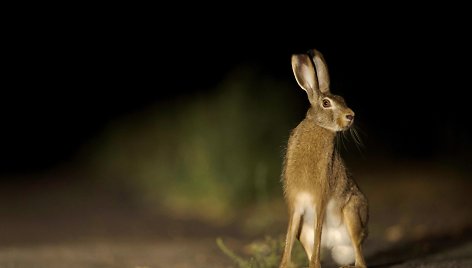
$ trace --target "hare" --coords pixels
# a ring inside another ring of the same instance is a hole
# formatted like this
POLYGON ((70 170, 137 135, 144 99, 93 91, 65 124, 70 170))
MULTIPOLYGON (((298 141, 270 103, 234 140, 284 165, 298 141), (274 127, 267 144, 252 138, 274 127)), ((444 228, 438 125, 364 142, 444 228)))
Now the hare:
POLYGON ((291 62, 294 75, 299 86, 306 91, 311 106, 308 110, 304 119, 291 133, 288 143, 285 157, 282 177, 284 186, 284 196, 289 210, 289 220, 285 246, 280 267, 289 267, 291 263, 291 253, 295 237, 299 239, 310 261, 310 268, 320 267, 320 249, 330 251, 332 259, 339 265, 346 266, 353 264, 357 267, 367 267, 362 253, 361 245, 367 234, 368 210, 368 202, 356 183, 348 174, 343 161, 335 146, 335 139, 337 132, 345 131, 351 127, 354 121, 354 113, 346 104, 342 97, 330 93, 330 82, 327 66, 321 53, 314 49, 309 52, 312 58, 307 54, 298 54, 292 55, 291 62))

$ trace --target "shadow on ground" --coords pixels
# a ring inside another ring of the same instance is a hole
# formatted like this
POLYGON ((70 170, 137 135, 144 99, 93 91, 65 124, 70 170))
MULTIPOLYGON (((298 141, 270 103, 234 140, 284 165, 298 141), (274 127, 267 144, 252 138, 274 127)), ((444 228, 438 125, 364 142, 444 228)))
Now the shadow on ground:
POLYGON ((418 240, 404 242, 382 251, 377 252, 372 255, 367 257, 367 262, 370 264, 369 267, 378 268, 406 265, 412 266, 421 264, 425 266, 429 263, 432 268, 439 263, 443 265, 446 263, 458 265, 457 267, 467 267, 459 265, 461 261, 462 262, 472 263, 472 227, 452 234, 448 233, 444 234, 438 234, 418 240))

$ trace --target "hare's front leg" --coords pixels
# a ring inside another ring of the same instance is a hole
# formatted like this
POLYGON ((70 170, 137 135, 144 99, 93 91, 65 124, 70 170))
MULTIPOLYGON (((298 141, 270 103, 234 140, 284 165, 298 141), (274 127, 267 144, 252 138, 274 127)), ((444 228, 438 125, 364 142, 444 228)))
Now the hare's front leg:
POLYGON ((314 244, 313 251, 311 256, 309 268, 320 268, 321 266, 321 259, 320 255, 321 249, 321 236, 325 213, 325 202, 323 201, 319 201, 320 206, 316 206, 316 204, 313 204, 314 208, 319 207, 319 209, 316 209, 315 227, 314 234, 314 244))
POLYGON ((290 209, 290 218, 289 222, 286 236, 285 247, 280 266, 280 268, 287 268, 292 266, 291 263, 291 254, 294 241, 295 238, 298 232, 301 217, 301 213, 299 209, 290 209))
POLYGON ((362 249, 361 245, 367 233, 366 227, 367 223, 367 204, 362 197, 358 196, 353 196, 343 210, 343 219, 349 233, 353 245, 355 256, 355 267, 361 268, 365 268, 366 264, 362 253, 362 249))

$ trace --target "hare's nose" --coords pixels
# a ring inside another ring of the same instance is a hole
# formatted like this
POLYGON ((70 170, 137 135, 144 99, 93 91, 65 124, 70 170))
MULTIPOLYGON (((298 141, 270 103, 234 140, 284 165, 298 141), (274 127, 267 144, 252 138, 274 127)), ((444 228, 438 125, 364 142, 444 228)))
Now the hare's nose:
POLYGON ((348 114, 347 116, 346 114, 346 119, 349 119, 347 120, 352 121, 354 119, 354 115, 352 114, 348 114))

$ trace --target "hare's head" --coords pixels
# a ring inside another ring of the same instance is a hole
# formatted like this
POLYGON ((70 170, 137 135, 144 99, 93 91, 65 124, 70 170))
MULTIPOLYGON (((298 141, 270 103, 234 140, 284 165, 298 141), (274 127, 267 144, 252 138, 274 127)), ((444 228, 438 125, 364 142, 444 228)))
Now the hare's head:
POLYGON ((353 124, 354 118, 354 113, 346 104, 343 97, 331 94, 329 86, 330 82, 327 66, 321 53, 314 49, 311 51, 313 55, 312 60, 308 54, 297 54, 292 56, 292 67, 296 80, 301 88, 306 91, 311 105, 311 110, 310 117, 313 117, 315 124, 334 132, 346 130, 353 124))

